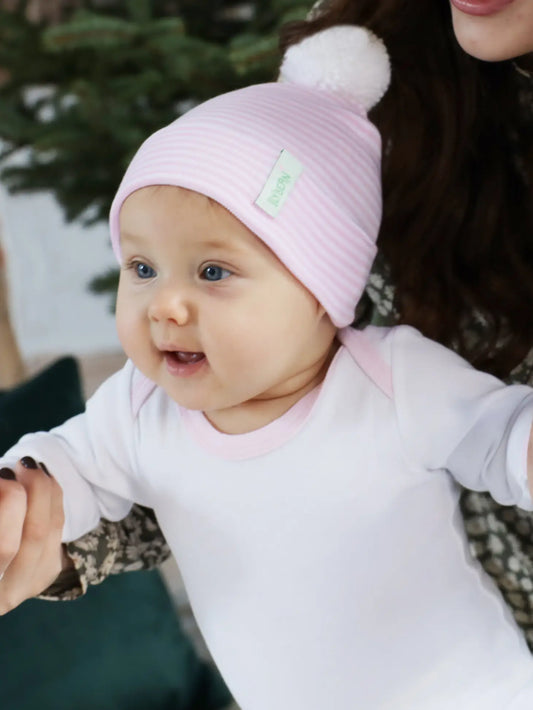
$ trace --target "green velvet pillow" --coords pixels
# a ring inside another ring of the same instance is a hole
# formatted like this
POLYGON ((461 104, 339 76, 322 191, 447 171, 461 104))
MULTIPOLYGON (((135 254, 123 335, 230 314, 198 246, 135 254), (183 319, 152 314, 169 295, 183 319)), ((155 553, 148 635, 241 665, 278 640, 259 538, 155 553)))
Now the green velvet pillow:
MULTIPOLYGON (((85 597, 71 602, 28 601, 0 619, 0 709, 9 710, 217 710, 230 702, 229 693, 216 671, 198 658, 188 638, 183 632, 169 596, 157 571, 130 573, 109 578, 103 584, 90 588, 85 597)), ((30 380, 11 390, 0 392, 0 451, 5 451, 27 432, 50 429, 83 410, 84 404, 77 364, 73 358, 67 357, 58 361, 30 380)))
POLYGON ((0 706, 4 710, 203 710, 224 708, 230 701, 228 691, 212 668, 201 662, 181 629, 163 582, 156 571, 115 575, 99 586, 90 588, 85 597, 69 602, 53 602, 30 600, 0 619, 0 706))

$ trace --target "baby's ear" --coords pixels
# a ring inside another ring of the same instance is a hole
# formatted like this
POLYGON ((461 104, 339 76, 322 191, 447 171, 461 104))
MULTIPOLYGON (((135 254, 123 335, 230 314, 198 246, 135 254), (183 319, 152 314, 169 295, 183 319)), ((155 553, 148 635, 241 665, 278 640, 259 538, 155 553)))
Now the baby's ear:
POLYGON ((319 301, 315 299, 316 301, 316 307, 319 317, 323 317, 328 319, 331 323, 331 319, 325 308, 319 301))
POLYGON ((332 321, 330 316, 320 302, 316 301, 317 317, 321 324, 331 332, 333 337, 338 329, 332 321))
POLYGON ((325 316, 329 318, 324 307, 322 305, 316 298, 312 293, 313 298, 315 303, 315 308, 317 315, 318 318, 320 319, 325 316))

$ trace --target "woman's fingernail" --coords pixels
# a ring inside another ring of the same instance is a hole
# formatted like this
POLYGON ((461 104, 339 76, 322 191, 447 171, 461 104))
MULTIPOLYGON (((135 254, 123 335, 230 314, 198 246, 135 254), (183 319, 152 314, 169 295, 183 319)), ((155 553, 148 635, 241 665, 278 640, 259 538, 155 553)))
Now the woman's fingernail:
POLYGON ((43 462, 39 462, 39 465, 40 467, 44 472, 47 476, 52 477, 46 466, 43 462))
POLYGON ((7 480, 16 480, 16 478, 15 474, 10 468, 4 467, 0 469, 0 478, 7 480))
POLYGON ((34 459, 30 456, 25 456, 20 459, 20 462, 25 468, 30 469, 36 469, 38 468, 37 464, 34 459))

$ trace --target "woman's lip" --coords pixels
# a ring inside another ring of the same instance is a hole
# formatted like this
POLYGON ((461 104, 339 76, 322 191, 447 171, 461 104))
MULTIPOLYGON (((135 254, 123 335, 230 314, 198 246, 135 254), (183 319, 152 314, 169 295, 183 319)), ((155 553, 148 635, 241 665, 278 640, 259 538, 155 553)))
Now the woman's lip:
POLYGON ((174 376, 181 377, 189 377, 197 373, 207 362, 207 360, 205 356, 201 359, 197 361, 188 363, 179 361, 173 354, 172 352, 167 352, 164 356, 166 366, 169 373, 174 376))
POLYGON ((516 0, 451 0, 451 4, 458 10, 466 14, 477 16, 486 16, 498 13, 500 11, 505 7, 513 3, 516 0))

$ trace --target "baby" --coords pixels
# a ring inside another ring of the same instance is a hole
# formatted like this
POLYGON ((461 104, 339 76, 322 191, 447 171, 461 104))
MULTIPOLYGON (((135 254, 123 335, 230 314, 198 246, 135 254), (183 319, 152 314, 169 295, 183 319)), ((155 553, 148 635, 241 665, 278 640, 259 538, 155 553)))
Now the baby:
POLYGON ((76 539, 104 518, 121 519, 135 501, 153 508, 180 567, 196 618, 217 664, 243 710, 530 709, 533 703, 533 659, 496 589, 470 558, 457 514, 458 482, 467 487, 490 491, 499 502, 533 509, 528 477, 528 445, 533 417, 533 390, 524 386, 505 386, 409 327, 352 329, 351 324, 375 254, 381 212, 380 138, 365 113, 384 94, 388 81, 388 58, 379 40, 358 27, 337 27, 308 39, 285 55, 281 82, 250 87, 207 101, 148 139, 134 158, 115 197, 110 216, 112 244, 121 266, 116 325, 129 362, 89 400, 86 412, 50 432, 26 436, 0 462, 4 467, 24 455, 43 461, 63 487, 66 518, 64 540, 76 539), (343 75, 329 73, 328 65, 346 67, 343 75))

